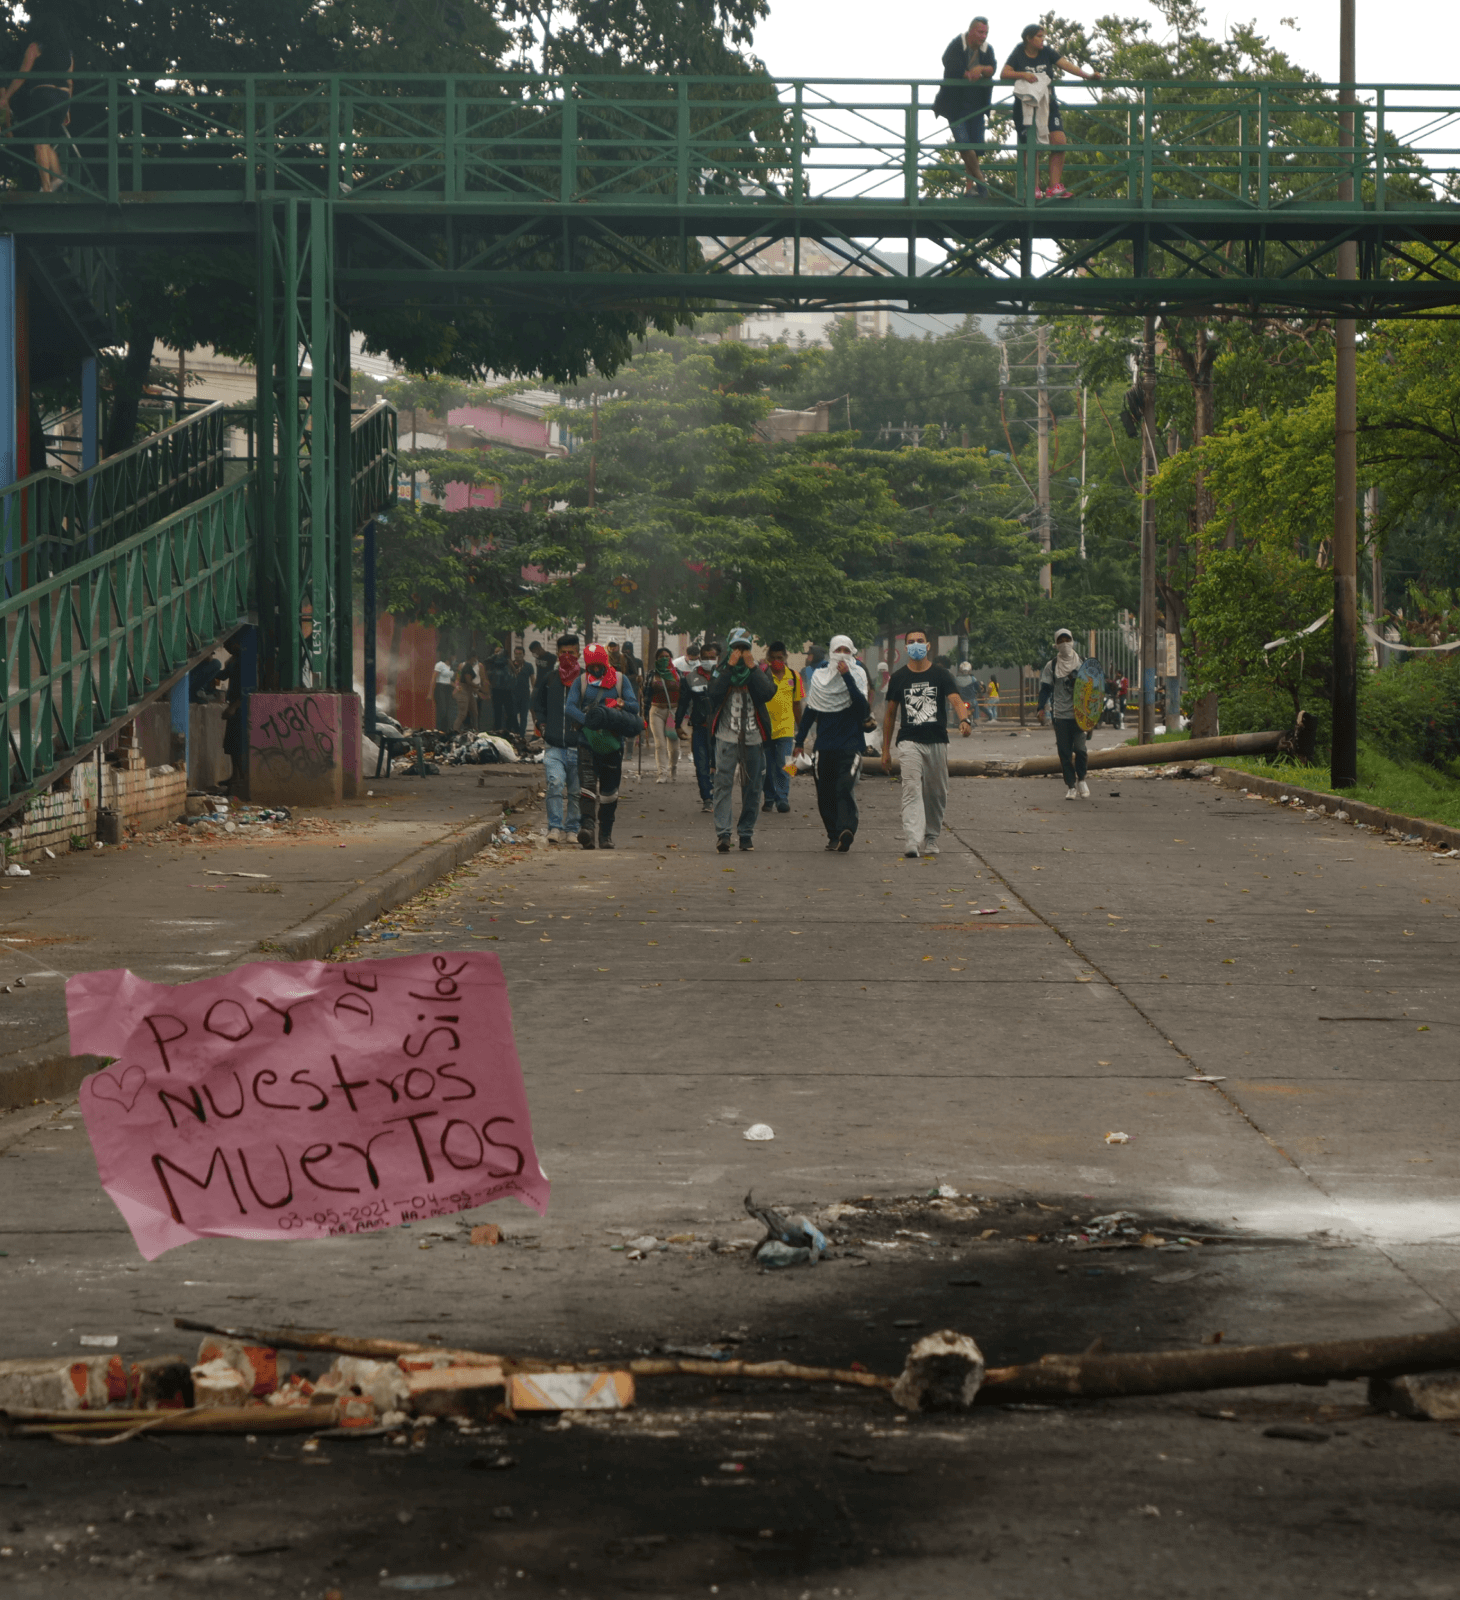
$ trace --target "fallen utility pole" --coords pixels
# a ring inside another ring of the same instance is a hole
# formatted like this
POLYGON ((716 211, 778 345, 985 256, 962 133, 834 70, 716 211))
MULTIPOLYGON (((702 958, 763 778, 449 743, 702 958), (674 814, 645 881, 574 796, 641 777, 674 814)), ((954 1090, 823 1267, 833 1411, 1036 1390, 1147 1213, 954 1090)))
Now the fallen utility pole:
MULTIPOLYGON (((1292 734, 1275 730, 1148 745, 1121 746, 1089 753, 1087 759, 1090 770, 1185 763, 1231 756, 1273 753, 1291 747, 1292 734)), ((1011 762, 951 757, 948 764, 949 776, 1024 777, 1059 773, 1062 767, 1057 756, 1039 756, 1011 762)), ((890 768, 895 773, 901 770, 895 757, 890 768)))
POLYGON ((1131 1354, 1048 1355, 1029 1365, 986 1370, 975 1404, 1000 1404, 1071 1399, 1108 1399, 1214 1389, 1290 1383, 1316 1384, 1362 1378, 1387 1378, 1460 1367, 1460 1326, 1442 1332, 1383 1338, 1236 1347, 1208 1346, 1197 1349, 1131 1354))

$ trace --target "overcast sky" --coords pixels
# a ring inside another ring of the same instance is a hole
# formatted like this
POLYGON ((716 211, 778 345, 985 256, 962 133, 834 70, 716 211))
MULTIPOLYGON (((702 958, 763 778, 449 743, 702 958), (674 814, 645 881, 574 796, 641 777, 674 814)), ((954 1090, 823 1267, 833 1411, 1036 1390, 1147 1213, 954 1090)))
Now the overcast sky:
MULTIPOLYGON (((771 0, 771 13, 756 32, 756 50, 775 77, 938 78, 944 45, 979 11, 990 16, 990 40, 1002 59, 1017 44, 1022 27, 1046 9, 1041 3, 1012 8, 998 0, 976 0, 956 6, 932 0, 839 0, 771 0)), ((1387 9, 1357 0, 1357 77, 1363 83, 1413 81, 1419 63, 1432 58, 1440 81, 1454 80, 1454 69, 1440 64, 1444 39, 1452 34, 1453 22, 1428 31, 1423 17, 1433 14, 1439 24, 1439 6, 1428 0, 1404 9, 1402 27, 1387 9)), ((1208 12, 1208 31, 1220 32, 1233 23, 1253 22, 1303 67, 1333 81, 1337 77, 1339 0, 1266 0, 1263 4, 1232 9, 1213 6, 1208 12), (1296 31, 1279 20, 1287 16, 1297 23, 1296 31)), ((1090 26, 1098 16, 1112 13, 1150 18, 1153 36, 1160 38, 1166 28, 1157 10, 1139 0, 1107 0, 1100 5, 1063 4, 1059 11, 1090 26)))

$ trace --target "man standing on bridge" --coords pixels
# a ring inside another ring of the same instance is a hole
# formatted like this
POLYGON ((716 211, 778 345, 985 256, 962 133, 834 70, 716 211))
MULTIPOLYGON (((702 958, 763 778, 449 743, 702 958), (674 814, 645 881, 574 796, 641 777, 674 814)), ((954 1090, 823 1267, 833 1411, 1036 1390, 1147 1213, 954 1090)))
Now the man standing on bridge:
POLYGON ((914 627, 905 634, 908 662, 891 675, 883 721, 882 768, 890 774, 894 719, 901 708, 901 723, 896 739, 901 771, 901 808, 906 858, 937 855, 948 794, 948 737, 946 729, 946 707, 951 704, 957 716, 961 735, 967 739, 972 733, 972 719, 948 668, 931 660, 926 632, 914 627))
MULTIPOLYGON (((1101 78, 1098 72, 1085 72, 1047 44, 1045 30, 1037 23, 1023 28, 1021 45, 1012 52, 1002 69, 1002 80, 1047 88, 1047 101, 1041 106, 1016 92, 1015 101, 1016 129, 1022 143, 1027 132, 1039 131, 1036 116, 1043 122, 1047 111, 1047 136, 1040 137, 1038 142, 1057 147, 1066 143, 1054 90, 1053 75, 1055 70, 1068 71, 1088 81, 1101 78)), ((1062 150, 1052 149, 1049 159, 1050 186, 1047 191, 1038 188, 1038 159, 1036 154, 1034 176, 1036 198, 1070 199, 1074 196, 1062 184, 1064 157, 1062 150)))
POLYGON ((967 173, 963 194, 987 197, 989 192, 980 172, 978 151, 986 144, 986 120, 997 63, 994 51, 987 46, 988 19, 975 16, 966 35, 955 36, 943 54, 942 67, 944 82, 933 102, 934 113, 947 119, 967 173))

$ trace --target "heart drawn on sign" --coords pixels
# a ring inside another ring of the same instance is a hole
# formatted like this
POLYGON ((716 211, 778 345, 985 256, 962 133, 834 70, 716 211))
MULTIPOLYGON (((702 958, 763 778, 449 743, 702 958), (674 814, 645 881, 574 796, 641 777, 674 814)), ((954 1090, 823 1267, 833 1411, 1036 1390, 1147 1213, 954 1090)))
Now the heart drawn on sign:
POLYGON ((126 1067, 118 1078, 107 1072, 98 1073, 92 1082, 92 1094, 94 1098, 104 1100, 121 1105, 126 1112, 130 1113, 146 1085, 147 1077, 145 1070, 135 1063, 126 1067))

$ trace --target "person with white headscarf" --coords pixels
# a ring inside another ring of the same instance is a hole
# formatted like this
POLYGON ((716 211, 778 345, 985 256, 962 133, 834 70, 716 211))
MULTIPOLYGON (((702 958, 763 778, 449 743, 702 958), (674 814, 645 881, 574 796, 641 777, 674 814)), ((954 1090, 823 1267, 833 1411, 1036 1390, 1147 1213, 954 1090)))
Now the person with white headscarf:
POLYGON ((814 727, 816 735, 813 764, 819 812, 827 833, 826 850, 844 853, 851 849, 859 823, 855 792, 866 747, 863 728, 871 716, 867 674, 856 658, 854 642, 844 634, 831 639, 829 659, 812 673, 792 755, 803 756, 806 738, 814 727))
POLYGON ((1067 788, 1066 801, 1089 797, 1090 792, 1087 780, 1087 739, 1074 714, 1074 689, 1076 677, 1083 661, 1069 629, 1061 627, 1055 634, 1056 655, 1043 667, 1037 713, 1042 726, 1045 721, 1045 707, 1049 706, 1055 733, 1057 750, 1067 788))

